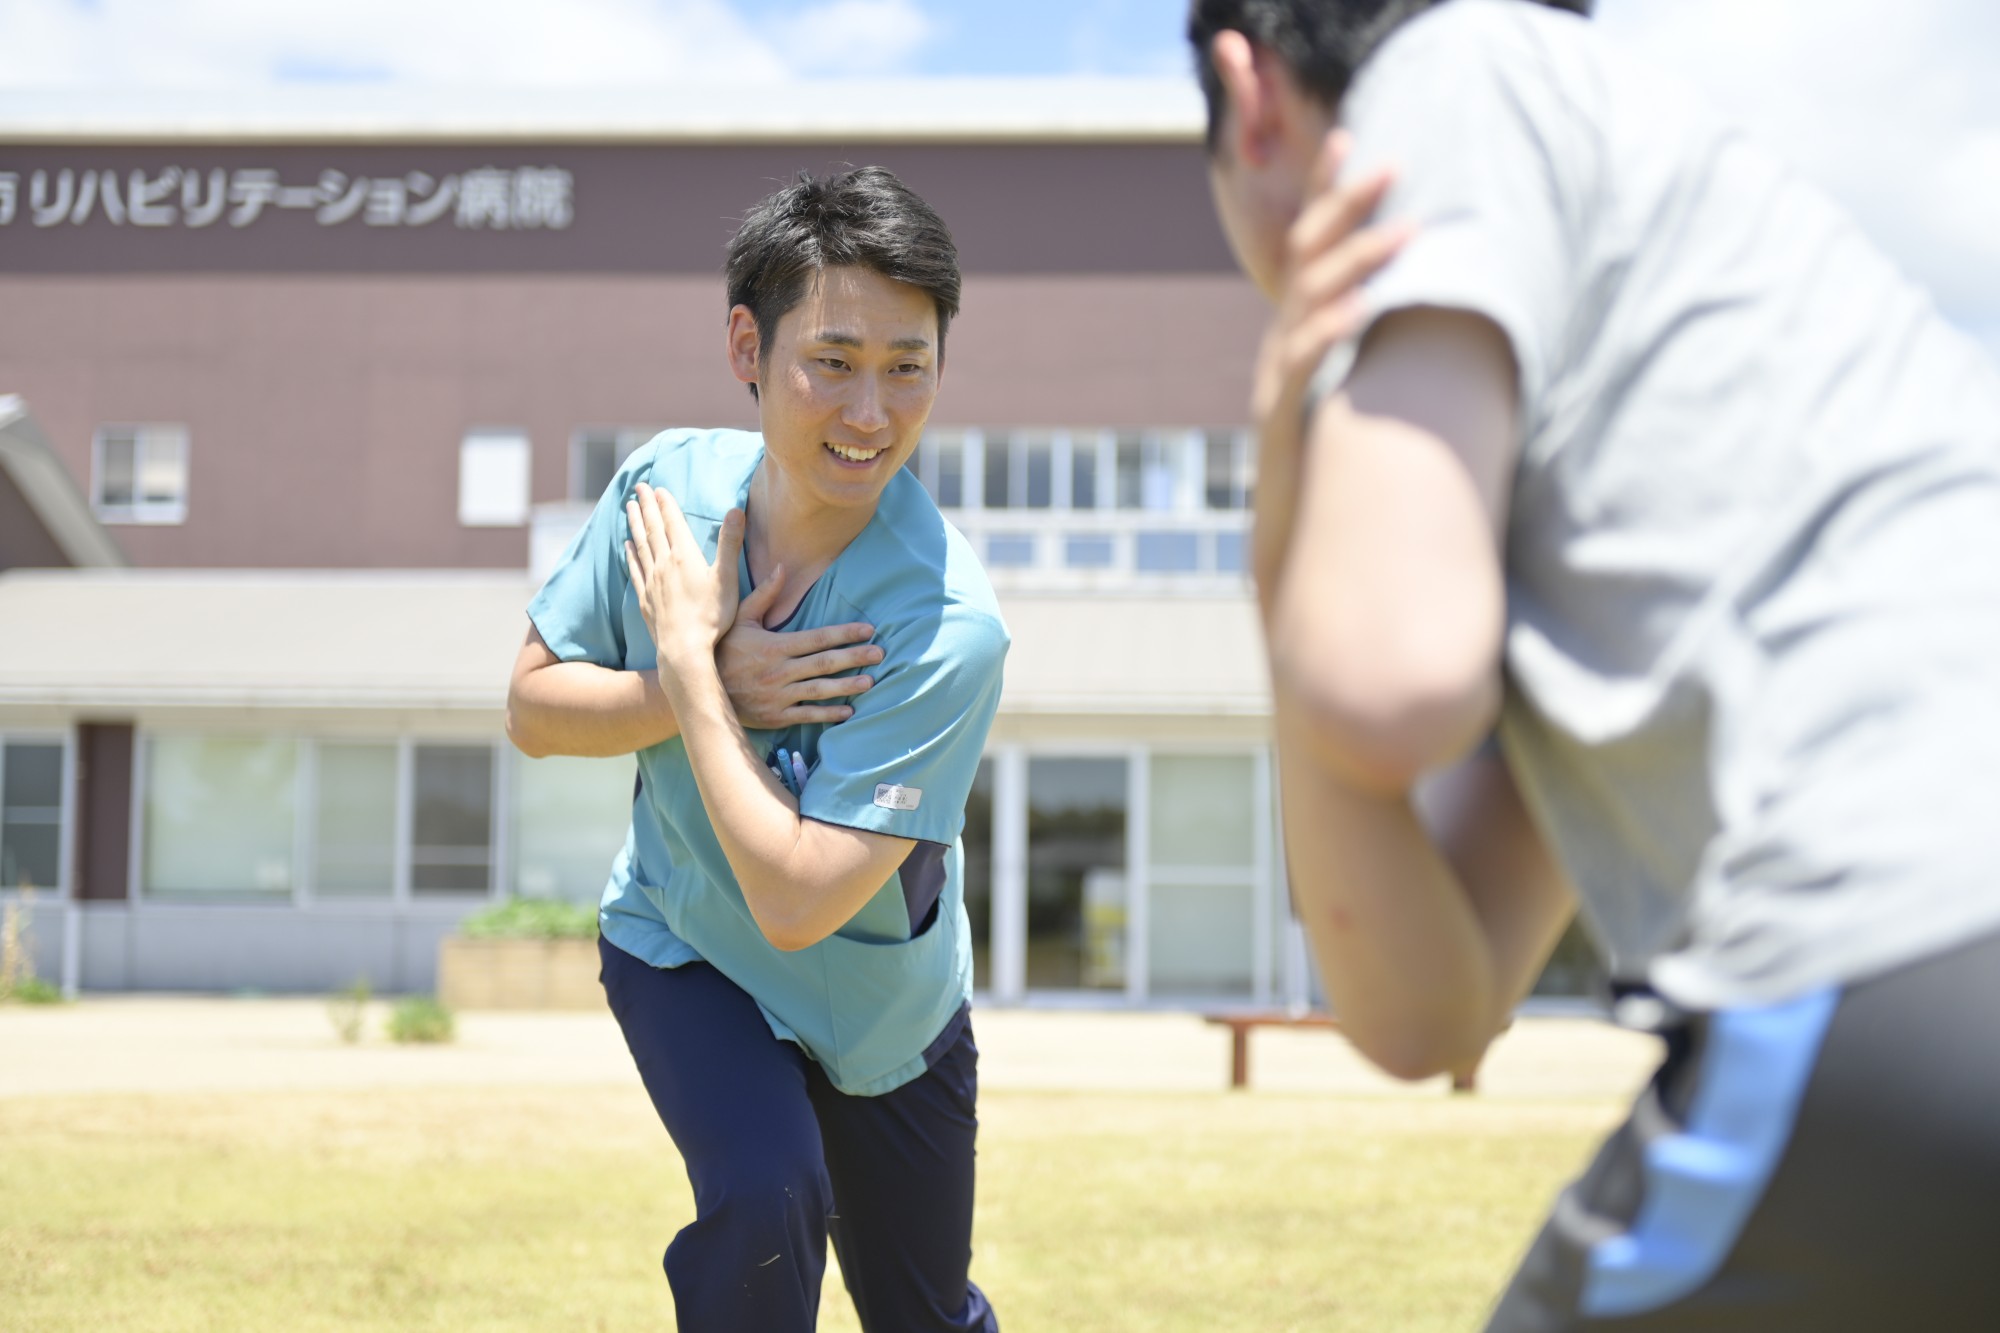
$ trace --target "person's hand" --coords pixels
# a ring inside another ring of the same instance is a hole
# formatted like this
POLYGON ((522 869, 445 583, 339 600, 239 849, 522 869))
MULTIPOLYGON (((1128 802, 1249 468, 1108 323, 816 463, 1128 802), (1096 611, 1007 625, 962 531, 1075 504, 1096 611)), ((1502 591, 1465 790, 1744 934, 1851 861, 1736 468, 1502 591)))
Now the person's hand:
POLYGON ((855 695, 873 687, 871 676, 839 676, 839 672, 872 666, 883 659, 882 649, 866 641, 874 634, 872 625, 857 623, 786 632, 768 630, 763 623, 775 605, 786 575, 781 565, 740 604, 734 623, 717 645, 715 661, 738 718, 746 728, 772 730, 808 723, 837 724, 853 714, 851 706, 826 702, 855 695))
POLYGON ((713 666, 716 645, 735 619, 738 607, 738 559, 743 541, 744 513, 734 508, 723 519, 715 563, 709 563, 673 496, 641 482, 626 508, 631 536, 624 546, 628 570, 656 648, 663 687, 667 686, 669 673, 681 674, 701 661, 713 666))
POLYGON ((1290 543, 1303 472, 1308 390, 1328 351, 1363 328, 1367 313, 1361 285, 1391 260, 1412 233, 1405 225, 1362 227, 1390 186, 1393 174, 1384 167, 1351 182, 1338 179, 1352 140, 1344 130, 1330 133, 1310 178, 1304 207, 1288 231, 1280 304, 1263 342, 1255 375, 1251 407, 1259 445, 1253 512, 1251 570, 1267 615, 1290 543))

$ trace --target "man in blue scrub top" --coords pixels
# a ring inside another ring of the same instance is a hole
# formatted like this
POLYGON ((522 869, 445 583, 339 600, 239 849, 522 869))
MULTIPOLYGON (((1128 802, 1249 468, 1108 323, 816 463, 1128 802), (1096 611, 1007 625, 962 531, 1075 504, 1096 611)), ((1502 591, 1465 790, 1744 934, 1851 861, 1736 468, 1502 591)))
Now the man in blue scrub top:
POLYGON ((998 701, 1008 636, 979 563, 907 469, 940 385, 944 337, 961 291, 955 249, 943 221, 888 171, 869 167, 786 187, 751 210, 729 248, 727 357, 758 403, 762 431, 669 430, 630 457, 536 600, 510 694, 509 733, 528 753, 638 753, 642 786, 601 907, 603 983, 647 1088, 690 1173, 698 1212, 664 1257, 682 1330, 812 1330, 829 1233, 863 1326, 869 1330, 997 1330, 990 1304, 969 1278, 977 1067, 967 1010, 972 976, 958 840, 966 801, 998 701), (760 680, 790 690, 767 708, 744 707, 760 680))

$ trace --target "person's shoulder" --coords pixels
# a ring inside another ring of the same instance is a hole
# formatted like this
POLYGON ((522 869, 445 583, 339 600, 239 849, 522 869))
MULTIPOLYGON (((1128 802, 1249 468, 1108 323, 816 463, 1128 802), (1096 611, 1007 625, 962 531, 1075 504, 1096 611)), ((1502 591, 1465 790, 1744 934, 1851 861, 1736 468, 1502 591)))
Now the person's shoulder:
POLYGON ((1509 57, 1590 40, 1591 20, 1567 10, 1527 0, 1454 0, 1450 3, 1435 5, 1402 24, 1385 42, 1379 54, 1446 51, 1503 63, 1509 57))
POLYGON ((718 520, 739 502, 742 486, 762 454, 762 438, 758 433, 726 428, 681 427, 664 430, 633 451, 619 470, 617 482, 628 496, 640 482, 673 495, 686 514, 718 520))
POLYGON ((885 489, 875 517, 840 566, 834 592, 852 613, 878 626, 878 632, 903 639, 922 638, 949 646, 955 655, 1003 656, 1010 641, 995 593, 969 541, 944 518, 916 477, 902 470, 885 489))
POLYGON ((1424 11, 1398 28, 1359 70, 1351 98, 1364 101, 1383 92, 1385 87, 1417 82, 1425 96, 1438 97, 1450 90, 1484 83, 1504 87, 1557 77, 1594 60, 1594 31, 1589 20, 1577 14, 1527 0, 1453 0, 1424 11))

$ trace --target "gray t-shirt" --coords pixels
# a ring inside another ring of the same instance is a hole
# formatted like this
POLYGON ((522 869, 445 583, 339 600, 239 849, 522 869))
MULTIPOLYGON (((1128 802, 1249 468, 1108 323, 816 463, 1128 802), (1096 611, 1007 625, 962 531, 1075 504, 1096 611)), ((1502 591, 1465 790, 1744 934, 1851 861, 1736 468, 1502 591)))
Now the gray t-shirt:
MULTIPOLYGON (((1369 288, 1375 313, 1423 305, 1477 311, 1505 331, 1520 367, 1523 430, 1505 550, 1508 600, 1502 745, 1532 809, 1582 893, 1584 914, 1620 979, 1649 980, 1674 1001, 1699 1008, 1763 1002, 1878 972, 2000 927, 2000 376, 1831 204, 1668 80, 1620 52, 1583 20, 1519 0, 1454 0, 1405 25, 1363 69, 1341 111, 1356 140, 1355 168, 1386 161, 1400 173, 1382 215, 1416 220, 1421 232, 1369 288)), ((1352 343, 1328 360, 1328 384, 1351 365, 1352 343)))

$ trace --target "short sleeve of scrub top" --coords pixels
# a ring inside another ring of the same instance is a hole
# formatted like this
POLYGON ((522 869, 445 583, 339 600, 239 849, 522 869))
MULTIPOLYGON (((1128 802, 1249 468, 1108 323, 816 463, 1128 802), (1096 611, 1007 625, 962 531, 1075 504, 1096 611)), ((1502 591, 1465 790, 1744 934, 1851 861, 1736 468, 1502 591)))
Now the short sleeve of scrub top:
POLYGON ((551 575, 529 606, 528 614, 542 640, 560 661, 586 661, 609 669, 628 669, 628 642, 623 611, 630 585, 622 551, 629 532, 624 504, 655 459, 655 446, 636 449, 622 464, 596 504, 588 521, 572 540, 551 575))
POLYGON ((957 840, 988 731, 998 707, 1007 634, 998 617, 962 603, 877 633, 886 658, 873 687, 852 699, 853 716, 820 734, 816 765, 803 790, 800 813, 817 821, 948 846, 957 840))
MULTIPOLYGON (((1526 28, 1508 21, 1515 1, 1462 0, 1412 20, 1363 66, 1342 105, 1341 120, 1354 138, 1344 175, 1389 167, 1395 178, 1373 221, 1413 223, 1415 231, 1403 249, 1365 288, 1368 324, 1396 310, 1427 307, 1465 311, 1489 318, 1506 335, 1516 359, 1524 420, 1538 416, 1560 360, 1574 296, 1576 200, 1587 197, 1598 168, 1590 128, 1550 81, 1537 77, 1537 64, 1547 57, 1526 28)), ((1338 387, 1351 369, 1366 328, 1330 353, 1314 387, 1322 395, 1338 387)))

